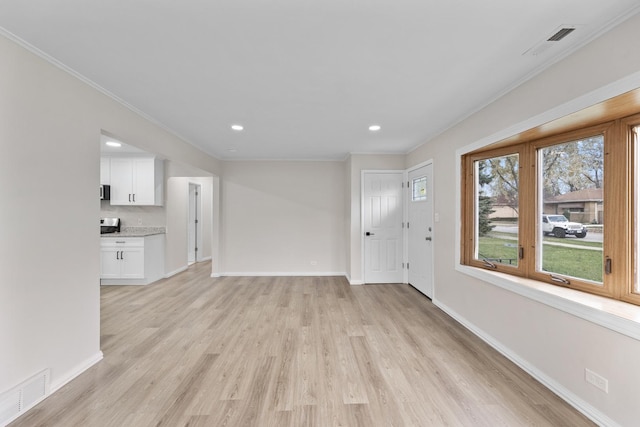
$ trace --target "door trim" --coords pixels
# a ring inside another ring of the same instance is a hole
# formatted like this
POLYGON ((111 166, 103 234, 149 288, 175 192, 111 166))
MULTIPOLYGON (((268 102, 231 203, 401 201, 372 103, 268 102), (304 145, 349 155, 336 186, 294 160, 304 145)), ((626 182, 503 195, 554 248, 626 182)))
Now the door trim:
MULTIPOLYGON (((365 175, 370 173, 381 174, 402 174, 403 180, 406 181, 407 170, 386 170, 365 169, 361 170, 360 195, 360 265, 362 284, 366 284, 365 277, 365 241, 364 237, 365 229, 365 217, 364 213, 365 199, 365 175)), ((402 262, 406 267, 407 258, 405 228, 402 235, 403 242, 402 243, 402 262)), ((403 190, 401 203, 403 211, 402 215, 403 220, 406 224, 406 194, 403 190)), ((403 268, 403 284, 409 283, 406 280, 406 268, 403 268)))

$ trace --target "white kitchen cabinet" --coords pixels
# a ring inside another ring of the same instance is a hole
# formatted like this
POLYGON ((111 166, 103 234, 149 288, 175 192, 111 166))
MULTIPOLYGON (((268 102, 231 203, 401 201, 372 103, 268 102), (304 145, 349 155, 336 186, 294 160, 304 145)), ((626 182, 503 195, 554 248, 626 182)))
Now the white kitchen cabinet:
POLYGON ((111 205, 152 205, 161 206, 163 203, 163 182, 164 178, 163 161, 155 158, 129 158, 111 157, 110 163, 111 205))
POLYGON ((103 248, 101 251, 101 278, 124 279, 126 278, 139 279, 144 279, 144 247, 137 248, 103 248))
POLYGON ((155 281, 164 276, 164 234, 159 234, 143 237, 101 237, 101 285, 116 284, 144 285, 155 281))
POLYGON ((100 162, 100 185, 110 185, 110 158, 108 157, 101 157, 100 162))
POLYGON ((145 278, 144 263, 144 238, 109 238, 101 240, 101 278, 124 279, 124 278, 141 279, 145 278))

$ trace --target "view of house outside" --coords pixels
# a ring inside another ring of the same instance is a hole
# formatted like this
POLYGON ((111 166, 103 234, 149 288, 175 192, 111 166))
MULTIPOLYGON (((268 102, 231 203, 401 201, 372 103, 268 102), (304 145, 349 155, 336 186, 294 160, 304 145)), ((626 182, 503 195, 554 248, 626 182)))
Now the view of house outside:
MULTIPOLYGON (((602 220, 603 216, 604 140, 602 134, 591 137, 545 147, 538 150, 538 182, 541 218, 538 227, 537 247, 540 252, 537 268, 540 271, 602 283, 603 265, 603 229, 602 220)), ((491 262, 516 266, 518 262, 519 173, 520 167, 517 153, 476 161, 476 226, 477 258, 491 262)))

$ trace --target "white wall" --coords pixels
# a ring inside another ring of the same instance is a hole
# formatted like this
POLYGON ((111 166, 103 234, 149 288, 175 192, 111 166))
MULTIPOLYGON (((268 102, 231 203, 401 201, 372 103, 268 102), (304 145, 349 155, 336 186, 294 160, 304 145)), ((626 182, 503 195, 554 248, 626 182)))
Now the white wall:
POLYGON ((603 327, 468 276, 456 271, 456 204, 460 196, 455 190, 457 161, 456 152, 460 148, 554 108, 640 70, 640 56, 638 51, 640 36, 640 16, 636 16, 459 124, 407 156, 407 165, 412 166, 428 159, 434 159, 435 210, 441 220, 435 224, 435 302, 483 335, 492 339, 505 351, 518 358, 536 372, 606 418, 625 426, 637 425, 640 415, 638 400, 640 393, 640 342, 603 327), (609 379, 610 393, 605 394, 584 381, 585 366, 609 379))
POLYGON ((0 76, 0 222, 4 224, 0 236, 0 394, 45 368, 51 368, 51 388, 56 389, 101 357, 99 338, 99 236, 97 220, 100 216, 100 202, 97 196, 99 181, 99 138, 103 130, 141 148, 197 167, 212 174, 220 173, 220 165, 218 161, 143 118, 65 72, 5 38, 0 37, 0 57, 3 61, 0 76))
POLYGON ((278 273, 297 274, 345 274, 344 206, 346 181, 344 162, 280 161, 225 162, 222 186, 222 234, 223 274, 274 274, 278 273))
POLYGON ((165 271, 167 275, 172 275, 177 273, 186 269, 188 265, 188 205, 189 197, 188 188, 189 184, 187 178, 177 177, 172 177, 167 179, 167 232, 165 236, 166 241, 165 250, 165 271))

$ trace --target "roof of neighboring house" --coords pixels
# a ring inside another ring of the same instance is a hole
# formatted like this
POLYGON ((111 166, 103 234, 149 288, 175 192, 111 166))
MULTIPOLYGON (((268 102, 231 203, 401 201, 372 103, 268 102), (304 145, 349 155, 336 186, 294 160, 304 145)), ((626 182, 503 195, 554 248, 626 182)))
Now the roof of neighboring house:
POLYGON ((492 197, 492 201, 494 206, 510 206, 514 204, 514 202, 509 200, 508 198, 503 195, 500 195, 492 197))
POLYGON ((590 188, 567 193, 550 198, 545 200, 544 203, 555 203, 578 202, 601 202, 603 199, 603 192, 602 188, 590 188))

